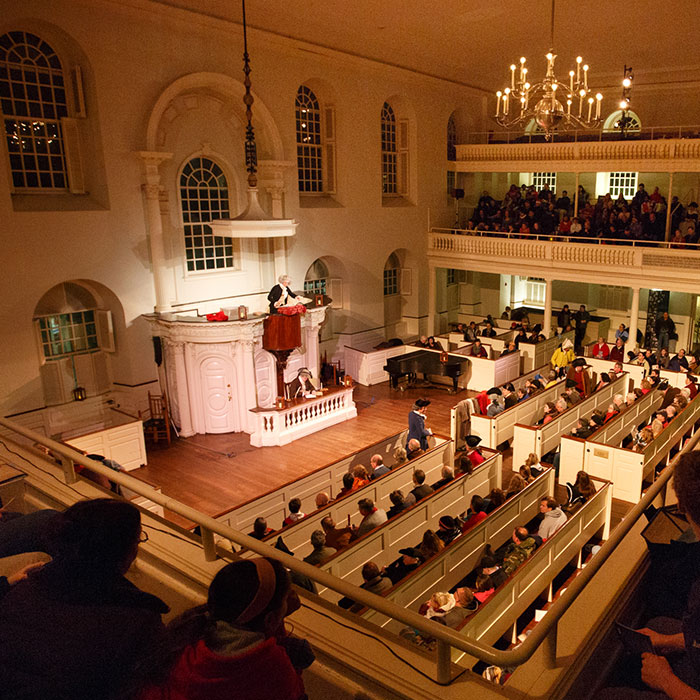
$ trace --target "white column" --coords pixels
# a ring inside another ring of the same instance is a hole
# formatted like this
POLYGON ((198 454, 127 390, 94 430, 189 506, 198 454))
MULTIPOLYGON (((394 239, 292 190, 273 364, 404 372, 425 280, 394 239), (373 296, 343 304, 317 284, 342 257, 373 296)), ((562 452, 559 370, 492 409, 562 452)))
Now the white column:
POLYGON ((579 191, 580 176, 579 172, 576 172, 574 205, 573 214, 572 218, 578 216, 579 191))
POLYGON ((639 295, 640 289, 633 287, 632 290, 632 300, 630 312, 629 334, 628 345, 628 349, 636 349, 636 340, 638 327, 639 313, 639 295))
POLYGON ((665 241, 669 241, 675 233, 670 231, 671 219, 671 202, 672 198, 673 176, 673 172, 669 172, 669 186, 667 196, 667 205, 665 225, 665 241))
POLYGON ((543 333, 548 339, 551 335, 552 323, 552 280, 548 278, 545 281, 546 285, 545 292, 544 321, 543 326, 543 333))
POLYGON ((183 437, 189 437, 195 434, 192 425, 190 401, 187 382, 187 374, 185 364, 184 343, 165 340, 166 348, 170 349, 170 353, 174 361, 174 367, 167 364, 167 369, 169 376, 169 386, 175 385, 180 425, 180 435, 183 437))
POLYGON ((159 168, 161 163, 171 158, 173 154, 167 153, 142 151, 137 154, 143 161, 145 173, 145 181, 143 188, 146 200, 146 209, 148 232, 156 301, 155 312, 165 312, 171 310, 171 299, 172 295, 169 282, 162 223, 160 195, 160 175, 159 168))
POLYGON ((429 336, 434 335, 435 329, 435 317, 436 295, 436 268, 430 264, 428 266, 428 273, 429 277, 428 282, 428 307, 427 330, 427 335, 429 336))

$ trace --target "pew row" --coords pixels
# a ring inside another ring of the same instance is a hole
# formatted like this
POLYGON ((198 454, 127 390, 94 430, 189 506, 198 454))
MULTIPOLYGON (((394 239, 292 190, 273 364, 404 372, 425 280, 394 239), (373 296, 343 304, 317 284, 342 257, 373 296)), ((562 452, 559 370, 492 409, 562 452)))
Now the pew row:
MULTIPOLYGON (((368 561, 374 561, 380 568, 389 564, 398 557, 400 549, 415 545, 421 541, 424 531, 429 528, 437 530, 439 518, 443 515, 452 515, 466 510, 473 494, 486 495, 493 489, 501 486, 502 454, 496 453, 469 474, 463 474, 390 520, 386 523, 363 536, 350 546, 340 551, 319 567, 339 578, 345 579, 359 586, 362 582, 361 568, 368 561)), ((318 591, 322 596, 335 602, 340 596, 329 588, 318 591)))
MULTIPOLYGON (((642 367, 634 363, 624 362, 622 365, 624 370, 628 373, 629 379, 627 391, 640 387, 641 382, 644 377, 644 371, 642 367)), ((667 380, 670 386, 682 388, 685 386, 686 374, 681 372, 675 372, 663 369, 660 373, 661 378, 667 380)), ((586 362, 598 375, 611 369, 615 363, 609 360, 604 360, 597 358, 587 357, 586 362)))
MULTIPOLYGON (((464 622, 459 630, 464 635, 492 645, 515 624, 518 618, 549 586, 566 565, 579 555, 584 545, 598 533, 605 541, 609 534, 612 497, 612 490, 610 482, 604 482, 590 499, 570 515, 566 523, 522 564, 501 587, 464 622)), ((458 661, 465 655, 455 649, 453 653, 453 660, 458 661)))
MULTIPOLYGON (((359 526, 362 518, 358 508, 359 501, 368 497, 374 502, 376 507, 387 510, 392 506, 389 496, 392 491, 400 488, 406 497, 413 487, 412 476, 415 469, 422 469, 426 474, 425 484, 431 484, 440 480, 442 467, 446 465, 452 466, 454 459, 452 441, 446 441, 417 458, 397 467, 390 472, 372 481, 367 485, 322 508, 309 512, 305 518, 272 533, 266 540, 272 545, 278 536, 282 536, 284 543, 297 557, 302 558, 311 553, 312 549, 310 542, 311 533, 315 530, 322 529, 321 520, 329 514, 338 527, 359 526)), ((495 457, 497 452, 484 450, 484 456, 488 459, 495 457)))
MULTIPOLYGON (((353 467, 361 464, 368 467, 370 458, 374 454, 381 454, 386 464, 391 466, 394 462, 393 454, 397 447, 404 447, 406 442, 407 429, 352 453, 335 462, 315 470, 300 479, 291 481, 265 494, 215 516, 216 520, 242 532, 252 531, 254 521, 258 517, 265 517, 271 527, 279 527, 288 513, 286 505, 291 498, 301 498, 303 508, 309 508, 318 492, 325 491, 332 499, 337 496, 342 487, 342 476, 353 467)), ((424 454, 408 463, 411 471, 427 461, 438 461, 445 459, 448 464, 453 463, 442 452, 448 449, 452 454, 452 443, 442 438, 434 438, 433 447, 424 454), (434 450, 438 450, 439 454, 433 454, 434 450)))
MULTIPOLYGON (((647 423, 650 417, 663 401, 663 393, 659 391, 652 391, 636 400, 634 404, 584 439, 569 435, 562 436, 560 447, 560 483, 570 482, 574 484, 578 470, 589 471, 586 467, 594 449, 601 445, 617 447, 621 445, 624 438, 630 434, 633 427, 638 427, 643 423, 647 423)), ((619 479, 611 478, 614 484, 619 479)), ((614 497, 618 498, 613 487, 614 497)))
MULTIPOLYGON (((493 417, 476 414, 471 415, 471 433, 482 438, 482 445, 495 449, 497 445, 513 438, 515 424, 531 424, 541 417, 544 404, 550 401, 556 401, 565 389, 565 380, 561 379, 554 385, 504 411, 493 417)), ((513 383, 516 390, 525 384, 526 378, 533 378, 537 371, 532 371, 513 383)), ((547 371, 547 368, 540 368, 538 372, 547 371)))
POLYGON ((700 419, 700 393, 674 419, 658 436, 647 445, 643 452, 638 452, 619 446, 610 446, 593 441, 586 451, 583 469, 592 476, 613 481, 613 498, 635 503, 641 498, 644 479, 653 480, 655 467, 664 460, 668 463, 671 449, 677 445, 686 433, 694 434, 696 424, 700 419))
MULTIPOLYGON (((402 606, 416 609, 435 592, 449 590, 478 565, 488 543, 495 550, 511 538, 514 528, 525 525, 539 513, 539 500, 554 493, 554 470, 550 468, 545 471, 522 491, 509 499, 475 527, 452 542, 439 554, 418 567, 414 572, 387 591, 385 597, 402 606)), ((397 634, 402 626, 376 610, 364 609, 361 614, 364 618, 397 634)))
POLYGON ((607 386, 593 393, 588 397, 568 409, 547 424, 537 426, 516 424, 514 428, 513 455, 513 465, 519 467, 525 460, 530 453, 536 453, 540 458, 558 445, 560 436, 570 431, 575 426, 578 419, 582 417, 588 417, 597 407, 607 408, 615 394, 622 393, 627 381, 627 375, 623 373, 607 386))

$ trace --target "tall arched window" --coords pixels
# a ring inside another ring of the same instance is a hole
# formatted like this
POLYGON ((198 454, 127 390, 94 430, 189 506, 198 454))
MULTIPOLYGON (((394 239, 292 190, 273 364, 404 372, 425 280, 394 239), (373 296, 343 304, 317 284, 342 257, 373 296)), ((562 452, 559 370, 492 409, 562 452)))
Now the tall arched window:
POLYGON ((396 119, 394 111, 389 103, 385 102, 383 105, 381 115, 381 143, 382 165, 382 190, 383 194, 398 194, 397 161, 397 142, 396 119))
POLYGON ((456 161, 456 144, 457 142, 456 125, 453 114, 448 118, 447 131, 447 161, 456 161))
POLYGON ((314 92, 302 84, 297 93, 295 103, 297 154, 299 191, 304 193, 311 192, 315 193, 323 191, 323 150, 321 136, 321 112, 318 100, 314 92))
POLYGON ((208 222, 216 219, 229 217, 229 195, 227 179, 220 166, 208 157, 195 157, 185 164, 180 177, 180 195, 183 219, 187 271, 194 272, 234 268, 236 263, 234 256, 234 243, 232 239, 212 235, 208 222))
POLYGON ((0 96, 13 185, 17 189, 63 190, 67 188, 65 149, 61 122, 68 114, 63 68, 53 48, 39 37, 28 32, 12 31, 0 37, 0 96))

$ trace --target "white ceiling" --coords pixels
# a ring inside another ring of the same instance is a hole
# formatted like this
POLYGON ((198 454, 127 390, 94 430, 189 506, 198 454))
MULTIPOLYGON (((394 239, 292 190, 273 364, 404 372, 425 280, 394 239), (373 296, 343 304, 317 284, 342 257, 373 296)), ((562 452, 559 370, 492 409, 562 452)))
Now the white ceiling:
MULTIPOLYGON (((539 78, 544 74, 544 55, 549 48, 551 0, 246 0, 247 25, 284 36, 415 70, 492 91, 506 84, 509 64, 526 55, 532 73, 539 78)), ((674 0, 665 4, 655 0, 557 0, 554 39, 558 77, 565 78, 579 53, 589 65, 592 88, 616 85, 621 78, 624 64, 633 65, 636 85, 700 79, 700 58, 697 52, 698 37, 696 28, 700 13, 699 0, 674 0)), ((240 0, 155 0, 159 2, 239 23, 242 17, 240 0)))

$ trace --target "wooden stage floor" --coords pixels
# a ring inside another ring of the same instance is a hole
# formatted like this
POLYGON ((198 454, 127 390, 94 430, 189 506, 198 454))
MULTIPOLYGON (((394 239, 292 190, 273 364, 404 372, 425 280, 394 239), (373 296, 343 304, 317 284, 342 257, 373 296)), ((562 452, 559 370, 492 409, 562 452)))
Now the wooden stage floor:
MULTIPOLYGON (((151 484, 159 486, 163 493, 210 516, 215 516, 345 456, 407 427, 408 415, 416 398, 423 396, 431 400, 426 423, 437 435, 450 436, 450 409, 458 401, 475 393, 466 391, 453 396, 438 388, 413 389, 403 392, 393 391, 386 382, 369 387, 356 385, 354 396, 358 412, 358 417, 330 427, 285 446, 256 448, 250 445, 248 434, 238 433, 201 435, 173 440, 171 447, 147 444, 148 466, 130 472, 131 477, 142 477, 151 484)), ((504 452, 503 481, 505 487, 511 475, 512 450, 504 452)), ((627 509, 627 503, 613 506, 613 521, 618 523, 627 509)), ((172 520, 187 527, 191 524, 173 514, 167 514, 172 520)), ((313 503, 303 503, 302 508, 306 513, 313 508, 313 503)), ((562 487, 555 496, 566 498, 562 487)))

